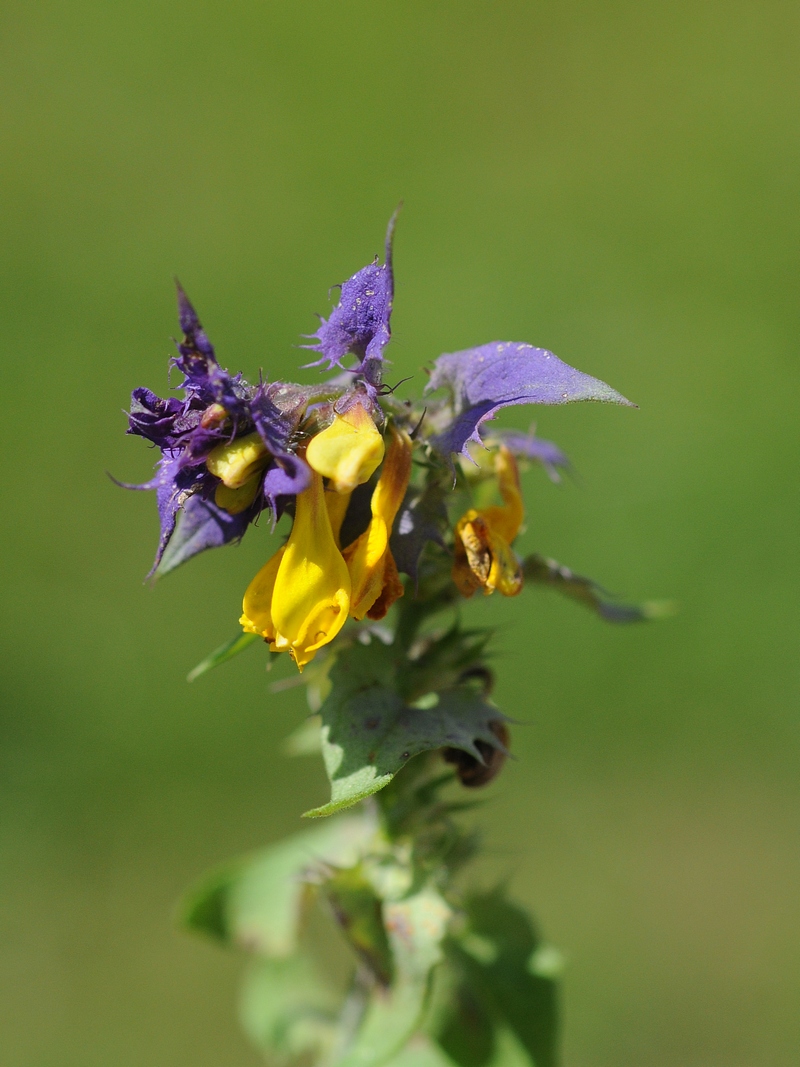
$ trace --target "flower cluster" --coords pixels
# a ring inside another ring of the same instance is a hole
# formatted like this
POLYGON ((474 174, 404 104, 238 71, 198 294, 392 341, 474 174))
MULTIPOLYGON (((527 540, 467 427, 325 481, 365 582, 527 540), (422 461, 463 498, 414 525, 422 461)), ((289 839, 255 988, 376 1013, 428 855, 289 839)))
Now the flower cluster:
POLYGON ((510 750, 509 720, 493 701, 488 629, 463 627, 455 606, 478 593, 515 597, 527 583, 550 586, 615 623, 654 617, 659 606, 614 604, 595 583, 536 553, 520 559, 516 546, 525 518, 519 471, 537 462, 555 482, 570 465, 558 446, 533 434, 488 425, 505 406, 595 401, 630 403, 611 388, 530 344, 497 341, 433 359, 424 398, 402 399, 384 383, 385 350, 391 336, 393 217, 382 264, 377 258, 342 284, 339 302, 306 343, 327 376, 312 386, 260 379, 255 386, 223 369, 183 289, 177 290, 182 337, 172 366, 181 374, 180 395, 163 399, 143 387, 132 393, 128 432, 148 439, 160 452, 154 479, 134 489, 155 489, 162 530, 152 573, 161 576, 203 550, 237 541, 266 511, 273 527, 285 515, 290 530, 245 589, 239 633, 195 668, 191 680, 262 638, 274 653, 288 652, 303 675, 312 716, 287 740, 287 753, 320 752, 330 785, 330 800, 304 813, 311 818, 335 817, 214 872, 190 894, 183 911, 186 926, 255 954, 257 961, 245 988, 242 1016, 251 1038, 275 1063, 332 1067, 384 1067, 423 1062, 434 1067, 470 1067, 507 1060, 538 1067, 556 1062, 557 1011, 553 956, 540 947, 529 918, 500 891, 464 896, 453 878, 474 850, 474 838, 456 824, 464 802, 447 799, 449 786, 482 787, 498 775, 510 750), (353 954, 350 992, 335 991, 321 979, 303 927, 316 899, 353 954))
POLYGON ((241 623, 244 632, 264 638, 273 652, 289 652, 300 670, 353 619, 382 619, 396 600, 419 586, 421 558, 461 596, 520 593, 525 575, 513 547, 525 519, 517 459, 539 461, 555 480, 568 461, 554 444, 515 430, 481 434, 483 425, 509 404, 560 404, 585 400, 630 403, 602 382, 572 368, 547 351, 524 343, 496 342, 439 357, 433 362, 424 400, 401 400, 382 383, 394 292, 392 261, 393 217, 387 233, 385 259, 367 265, 342 284, 339 303, 306 344, 335 375, 313 386, 262 380, 254 386, 223 369, 183 289, 177 290, 182 339, 172 365, 182 374, 181 396, 162 399, 144 387, 133 391, 128 432, 148 439, 161 450, 155 477, 137 489, 155 489, 162 531, 152 572, 160 576, 205 549, 239 540, 265 510, 276 520, 287 512, 293 521, 289 535, 245 590, 241 623))

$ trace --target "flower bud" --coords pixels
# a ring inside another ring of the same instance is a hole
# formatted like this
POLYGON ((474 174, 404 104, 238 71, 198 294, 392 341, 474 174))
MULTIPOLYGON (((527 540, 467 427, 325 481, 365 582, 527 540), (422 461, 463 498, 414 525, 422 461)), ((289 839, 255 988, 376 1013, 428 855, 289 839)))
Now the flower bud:
POLYGON ((306 458, 311 468, 330 480, 335 491, 341 493, 351 492, 355 487, 368 481, 383 459, 385 448, 383 439, 376 427, 373 419, 361 403, 356 402, 342 415, 335 414, 332 424, 312 438, 307 447, 306 458))
POLYGON ((270 454, 259 433, 255 432, 228 442, 222 442, 211 451, 206 459, 206 468, 217 477, 230 489, 239 489, 267 464, 270 454))

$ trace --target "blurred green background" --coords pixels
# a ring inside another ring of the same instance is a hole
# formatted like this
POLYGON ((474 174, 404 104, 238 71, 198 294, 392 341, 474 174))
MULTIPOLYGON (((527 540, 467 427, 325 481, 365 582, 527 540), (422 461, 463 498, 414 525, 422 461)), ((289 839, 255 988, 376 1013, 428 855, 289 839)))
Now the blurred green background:
MULTIPOLYGON (((566 1067, 788 1067, 798 1062, 800 1015, 798 803, 798 516, 797 471, 800 8, 782 0, 501 2, 176 0, 4 2, 0 8, 0 308, 5 368, 0 853, 0 1061, 4 1067, 246 1067, 258 1061, 237 1030, 233 999, 242 961, 173 931, 169 914, 181 889, 212 863, 295 830, 299 813, 326 796, 318 762, 283 760, 278 745, 305 715, 301 691, 270 696, 268 682, 291 673, 284 662, 267 678, 260 649, 188 687, 184 673, 235 631, 242 589, 274 547, 265 524, 238 547, 202 557, 152 589, 141 584, 156 546, 155 499, 118 490, 104 474, 142 481, 154 460, 142 441, 123 437, 129 389, 142 383, 162 392, 176 324, 171 275, 181 277, 227 367, 289 378, 303 356, 292 347, 329 306, 326 292, 381 249, 386 220, 400 198, 393 377, 414 373, 437 354, 498 338, 539 343, 636 400, 639 411, 588 406, 537 411, 540 431, 569 452, 580 478, 553 488, 539 470, 527 475, 528 549, 537 549, 631 597, 675 597, 683 609, 674 621, 618 630, 541 590, 468 608, 501 624, 498 703, 517 718, 515 754, 480 816, 490 849, 483 877, 511 874, 514 890, 565 954, 566 1067)), ((504 422, 527 427, 531 409, 515 409, 504 422)))

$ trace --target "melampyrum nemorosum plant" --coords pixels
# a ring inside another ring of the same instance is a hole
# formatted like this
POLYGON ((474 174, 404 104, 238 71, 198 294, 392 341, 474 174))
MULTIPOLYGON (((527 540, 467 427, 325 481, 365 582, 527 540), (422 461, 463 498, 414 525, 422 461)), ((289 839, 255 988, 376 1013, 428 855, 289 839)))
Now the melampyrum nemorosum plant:
POLYGON ((494 342, 435 358, 422 399, 403 399, 383 382, 393 298, 392 218, 382 265, 377 258, 342 284, 340 301, 305 346, 332 375, 312 386, 262 380, 256 386, 222 368, 185 292, 177 289, 182 340, 172 366, 183 375, 181 395, 163 399, 143 387, 133 391, 127 432, 146 438, 161 450, 155 477, 137 489, 155 489, 162 531, 151 575, 163 575, 203 550, 238 541, 263 512, 292 519, 288 537, 265 552, 265 562, 244 591, 239 634, 191 672, 194 678, 258 641, 292 658, 306 685, 312 716, 288 742, 294 752, 321 751, 331 788, 330 801, 304 814, 322 820, 293 837, 215 871, 189 895, 183 909, 185 923, 254 956, 240 1008, 245 1029, 272 1063, 341 1067, 552 1066, 557 1060, 556 951, 542 945, 528 917, 500 888, 480 892, 465 886, 460 872, 477 848, 477 839, 459 826, 460 786, 472 790, 496 778, 508 754, 510 721, 492 701, 493 671, 486 658, 490 631, 462 625, 457 607, 466 597, 517 597, 528 584, 548 584, 612 622, 636 621, 657 614, 657 605, 623 606, 608 598, 596 584, 537 554, 520 559, 514 547, 525 521, 520 471, 536 463, 556 482, 569 463, 557 446, 530 433, 486 427, 498 411, 510 405, 595 401, 632 406, 615 390, 528 343, 494 342), (334 982, 327 976, 319 923, 309 918, 320 911, 339 929, 349 949, 350 966, 334 982))

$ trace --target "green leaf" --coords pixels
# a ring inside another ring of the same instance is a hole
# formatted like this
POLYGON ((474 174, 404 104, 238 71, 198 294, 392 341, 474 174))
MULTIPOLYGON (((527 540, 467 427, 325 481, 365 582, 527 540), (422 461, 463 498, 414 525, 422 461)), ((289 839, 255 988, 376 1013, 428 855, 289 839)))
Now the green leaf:
POLYGON ((422 752, 448 747, 462 749, 483 763, 483 758, 475 743, 479 739, 497 748, 498 741, 489 724, 505 717, 479 693, 467 686, 442 691, 412 705, 406 703, 397 691, 396 670, 392 649, 375 640, 369 645, 355 644, 341 653, 331 671, 332 690, 321 709, 323 758, 331 786, 331 799, 329 803, 305 813, 309 817, 327 816, 384 788, 409 760, 422 752))
POLYGON ((473 897, 467 903, 468 929, 461 938, 448 944, 448 962, 456 977, 453 984, 456 994, 451 1001, 449 1012, 441 1012, 436 1025, 435 1036, 447 1053, 463 1067, 494 1067, 495 1063, 505 1061, 512 1053, 496 1054, 485 1059, 470 1058, 471 1050, 460 1043, 453 1029, 458 1026, 461 1012, 458 996, 466 994, 480 1003, 484 1012, 493 1019, 497 1032, 507 1029, 535 1067, 555 1067, 557 1060, 557 989, 552 977, 543 975, 536 962, 540 952, 536 934, 526 913, 505 899, 499 890, 492 893, 473 897))
POLYGON ((183 924, 190 928, 264 956, 280 958, 289 956, 296 948, 303 899, 316 872, 328 865, 347 867, 356 864, 376 833, 375 815, 367 809, 304 831, 255 854, 226 865, 209 875, 186 897, 181 910, 183 924))
POLYGON ((329 1052, 336 1038, 337 1030, 338 999, 329 987, 322 983, 312 963, 302 956, 283 960, 259 960, 246 979, 240 1004, 240 1017, 243 1028, 252 1041, 269 1056, 275 1067, 280 1067, 303 1055, 319 1057, 329 1052))
POLYGON ((591 579, 578 575, 551 559, 547 559, 537 554, 530 554, 523 562, 524 579, 536 583, 546 585, 592 610, 606 621, 617 623, 637 622, 669 617, 676 613, 677 607, 672 601, 650 601, 635 605, 630 605, 614 603, 609 594, 591 579))
POLYGON ((259 639, 258 635, 250 633, 240 633, 218 648, 199 663, 187 676, 187 681, 192 682, 202 675, 237 655, 246 648, 259 639))
POLYGON ((351 1045, 335 1067, 381 1067, 400 1051, 419 1027, 426 1006, 432 969, 442 958, 442 944, 452 912, 442 896, 431 887, 427 887, 403 900, 384 902, 384 921, 392 951, 395 971, 394 981, 388 990, 375 986, 360 1027, 351 1045))

